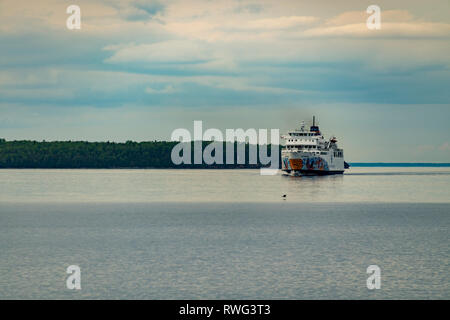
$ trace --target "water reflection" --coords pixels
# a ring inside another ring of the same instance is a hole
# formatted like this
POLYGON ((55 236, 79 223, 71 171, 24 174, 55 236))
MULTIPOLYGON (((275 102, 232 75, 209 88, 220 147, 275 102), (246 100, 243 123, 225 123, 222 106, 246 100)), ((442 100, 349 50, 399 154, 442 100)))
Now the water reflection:
POLYGON ((446 203, 450 202, 450 168, 352 168, 343 175, 313 176, 302 176, 296 177, 279 174, 274 176, 261 176, 258 170, 0 170, 0 202, 169 202, 282 202, 282 195, 286 194, 286 201, 293 202, 423 202, 446 203))

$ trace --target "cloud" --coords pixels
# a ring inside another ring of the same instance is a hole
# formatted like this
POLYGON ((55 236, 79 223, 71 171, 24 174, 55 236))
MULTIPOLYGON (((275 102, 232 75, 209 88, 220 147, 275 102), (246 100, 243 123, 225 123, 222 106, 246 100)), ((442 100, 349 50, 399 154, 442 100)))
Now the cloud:
MULTIPOLYGON (((327 19, 324 24, 326 26, 339 26, 353 24, 358 24, 366 21, 369 15, 364 11, 352 11, 344 12, 334 17, 327 19)), ((409 22, 414 20, 414 16, 410 12, 406 10, 382 10, 381 12, 382 22, 399 23, 409 22)))
POLYGON ((319 19, 318 17, 308 16, 282 16, 284 17, 271 18, 254 20, 250 21, 244 26, 249 29, 260 30, 276 30, 293 28, 301 26, 310 24, 318 21, 319 19))
POLYGON ((394 23, 382 22, 381 26, 381 30, 369 30, 365 23, 355 24, 350 24, 338 26, 320 27, 307 30, 303 33, 305 36, 312 37, 350 37, 373 38, 383 38, 387 37, 396 38, 419 38, 426 37, 430 38, 435 37, 450 37, 450 24, 440 23, 427 23, 423 22, 409 23, 394 23))
POLYGON ((148 1, 136 0, 129 3, 122 3, 118 2, 117 5, 120 16, 129 21, 145 21, 153 19, 158 19, 163 14, 166 7, 162 2, 158 1, 148 1))
POLYGON ((118 47, 106 47, 105 50, 116 50, 110 58, 105 61, 111 63, 126 62, 166 63, 196 63, 204 61, 208 61, 213 59, 213 51, 200 42, 181 40, 170 40, 148 44, 144 44, 136 45, 132 44, 128 46, 118 47))
POLYGON ((56 90, 49 88, 16 88, 14 89, 10 88, 6 90, 0 89, 0 101, 14 101, 23 100, 34 101, 45 98, 47 102, 48 101, 56 100, 58 101, 70 99, 74 98, 74 90, 67 88, 61 88, 56 90))
POLYGON ((254 2, 256 3, 238 3, 238 4, 234 9, 234 13, 252 13, 250 14, 260 13, 264 10, 264 6, 262 4, 258 3, 254 2))
POLYGON ((343 11, 336 14, 342 6, 332 6, 332 10, 322 14, 314 5, 268 1, 151 1, 80 1, 82 12, 82 30, 73 33, 65 29, 65 5, 53 6, 53 0, 43 7, 31 3, 28 11, 26 2, 5 0, 8 4, 8 11, 0 10, 0 16, 11 22, 16 34, 0 34, 1 47, 0 60, 4 77, 0 72, 0 87, 12 89, 5 99, 32 102, 31 96, 41 88, 43 95, 34 98, 36 103, 43 103, 48 98, 53 103, 74 102, 78 99, 80 103, 104 106, 130 103, 144 104, 151 100, 153 105, 210 103, 212 109, 220 100, 240 101, 244 104, 260 101, 264 103, 280 100, 295 102, 299 99, 314 101, 358 101, 388 103, 445 103, 450 101, 449 91, 444 88, 450 77, 449 42, 443 38, 449 25, 444 21, 431 21, 430 14, 419 17, 406 10, 382 10, 382 31, 367 30, 365 24, 368 14, 364 11, 343 11), (51 98, 51 90, 60 90, 67 94, 51 98), (32 19, 26 30, 18 26, 27 20, 32 19))
POLYGON ((132 3, 132 5, 135 6, 135 7, 144 11, 148 14, 152 16, 156 15, 156 14, 164 12, 165 8, 165 6, 162 2, 153 0, 154 1, 147 1, 149 0, 143 1, 141 0, 137 1, 137 0, 132 3))
POLYGON ((309 29, 303 32, 303 35, 309 37, 345 37, 368 38, 383 38, 387 37, 396 38, 412 38, 435 37, 450 37, 450 23, 427 22, 416 18, 409 12, 405 10, 385 10, 381 12, 381 30, 369 30, 366 25, 366 21, 369 15, 364 11, 358 11, 346 12, 327 20, 321 25, 317 27, 309 29))
POLYGON ((151 94, 169 94, 173 93, 177 91, 173 86, 169 84, 162 88, 155 88, 147 87, 145 90, 146 93, 151 94))

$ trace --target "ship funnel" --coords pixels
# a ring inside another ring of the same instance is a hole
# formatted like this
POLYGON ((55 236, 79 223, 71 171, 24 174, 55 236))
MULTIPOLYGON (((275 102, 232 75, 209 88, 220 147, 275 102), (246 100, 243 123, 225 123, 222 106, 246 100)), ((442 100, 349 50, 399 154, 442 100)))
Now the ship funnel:
POLYGON ((310 131, 315 132, 315 135, 319 135, 320 133, 319 127, 317 126, 316 125, 315 120, 315 116, 313 116, 313 122, 311 128, 310 126, 310 131))

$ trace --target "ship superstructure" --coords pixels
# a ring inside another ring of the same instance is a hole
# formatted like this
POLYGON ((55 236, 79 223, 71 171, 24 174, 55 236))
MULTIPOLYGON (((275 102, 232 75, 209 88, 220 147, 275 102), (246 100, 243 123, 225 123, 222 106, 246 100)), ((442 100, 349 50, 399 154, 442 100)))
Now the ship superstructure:
POLYGON ((315 117, 313 117, 313 122, 309 129, 306 126, 304 121, 302 121, 300 129, 291 130, 285 135, 280 136, 285 140, 285 145, 281 152, 282 164, 282 170, 288 174, 297 175, 314 175, 337 174, 342 174, 346 166, 344 159, 344 153, 343 149, 338 148, 336 137, 332 137, 328 140, 325 139, 315 121, 315 117))

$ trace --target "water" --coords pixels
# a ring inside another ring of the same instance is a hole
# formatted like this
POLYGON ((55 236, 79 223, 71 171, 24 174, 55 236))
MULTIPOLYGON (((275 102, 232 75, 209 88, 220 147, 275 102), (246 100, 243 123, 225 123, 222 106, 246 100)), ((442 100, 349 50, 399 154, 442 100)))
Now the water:
POLYGON ((281 195, 286 194, 289 202, 406 202, 450 203, 450 168, 357 168, 347 170, 345 175, 306 177, 293 177, 280 175, 272 176, 260 176, 259 170, 92 170, 0 170, 0 202, 28 203, 49 202, 164 202, 279 202, 281 195))
POLYGON ((294 178, 281 176, 262 177, 257 170, 0 170, 0 271, 0 299, 274 299, 449 299, 450 172, 450 168, 353 168, 344 176, 294 178), (66 290, 66 268, 73 264, 81 266, 81 291, 66 290), (368 290, 366 286, 366 267, 376 263, 381 269, 381 290, 368 290), (281 200, 281 194, 287 194, 287 200, 281 200))

